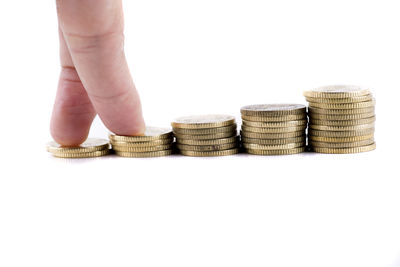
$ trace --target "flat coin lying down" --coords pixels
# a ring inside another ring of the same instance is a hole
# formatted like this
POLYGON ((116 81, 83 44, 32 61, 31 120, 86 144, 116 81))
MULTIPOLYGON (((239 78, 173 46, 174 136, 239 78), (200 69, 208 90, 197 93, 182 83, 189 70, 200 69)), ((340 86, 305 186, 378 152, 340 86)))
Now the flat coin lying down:
POLYGON ((85 142, 78 146, 72 147, 63 146, 59 144, 54 141, 47 143, 47 151, 51 153, 56 157, 69 158, 81 158, 96 157, 103 156, 109 154, 109 149, 110 145, 108 141, 104 139, 88 138, 85 142))

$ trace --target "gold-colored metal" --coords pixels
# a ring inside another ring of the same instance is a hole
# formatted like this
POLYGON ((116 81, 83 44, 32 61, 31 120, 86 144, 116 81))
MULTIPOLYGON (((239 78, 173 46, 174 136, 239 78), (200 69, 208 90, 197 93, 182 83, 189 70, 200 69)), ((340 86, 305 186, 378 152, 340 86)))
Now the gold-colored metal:
POLYGON ((349 137, 362 136, 373 134, 375 129, 373 128, 368 128, 366 129, 354 131, 325 131, 310 129, 308 129, 309 135, 310 136, 330 137, 339 138, 349 137))
POLYGON ((242 131, 245 132, 264 133, 283 133, 292 132, 301 131, 306 129, 306 125, 302 126, 287 127, 277 128, 269 128, 251 127, 243 125, 242 126, 242 131))
POLYGON ((307 124, 307 120, 298 120, 282 122, 256 122, 243 120, 242 123, 246 126, 252 127, 271 128, 280 128, 287 127, 306 126, 307 124))
POLYGON ((277 116, 286 115, 299 114, 303 114, 306 112, 306 108, 304 105, 298 104, 260 104, 256 105, 251 105, 245 106, 241 108, 241 114, 247 116, 277 116))
POLYGON ((229 144, 211 145, 191 145, 177 144, 177 148, 180 150, 191 151, 219 151, 236 148, 239 145, 236 143, 227 143, 229 144))
POLYGON ((236 136, 231 136, 233 137, 215 139, 203 140, 183 139, 177 139, 177 144, 192 145, 199 146, 220 145, 234 143, 238 141, 238 137, 236 136))
POLYGON ((365 146, 370 145, 374 143, 374 138, 370 139, 354 142, 345 142, 337 143, 319 142, 311 141, 309 142, 310 146, 314 147, 333 148, 349 148, 365 146))
POLYGON ((349 126, 366 124, 370 124, 375 122, 375 117, 373 117, 369 118, 356 120, 339 121, 327 120, 322 120, 310 119, 310 124, 316 125, 335 126, 349 126))
POLYGON ((258 133, 242 131, 240 132, 241 136, 249 138, 266 139, 271 139, 290 138, 297 137, 306 135, 304 130, 300 130, 302 131, 289 132, 285 133, 258 133))
POLYGON ((109 154, 110 152, 110 151, 107 147, 107 149, 97 151, 89 152, 72 153, 70 152, 66 153, 60 152, 55 152, 51 154, 55 157, 62 158, 91 158, 104 156, 109 154))
POLYGON ((173 135, 172 130, 167 128, 150 127, 146 127, 146 129, 144 135, 136 136, 124 136, 112 134, 109 135, 110 140, 113 142, 143 142, 156 140, 161 139, 170 139, 173 135))
POLYGON ((367 113, 374 113, 375 111, 375 107, 373 106, 371 107, 364 108, 344 109, 325 109, 309 107, 308 109, 310 116, 313 116, 313 114, 319 114, 338 115, 351 115, 367 113))
POLYGON ((232 137, 237 135, 237 131, 236 130, 231 132, 226 132, 213 134, 195 135, 191 135, 175 134, 176 139, 177 137, 178 142, 182 143, 181 140, 182 139, 189 140, 187 139, 194 140, 203 140, 216 139, 232 137))
POLYGON ((61 153, 59 154, 71 153, 75 154, 80 153, 85 153, 104 150, 104 149, 108 149, 110 147, 109 142, 108 140, 102 139, 92 138, 88 138, 85 142, 78 146, 74 147, 68 147, 62 146, 54 141, 49 142, 46 147, 47 151, 51 153, 61 153))
POLYGON ((336 109, 340 110, 347 109, 357 109, 373 107, 375 106, 375 100, 371 101, 361 102, 355 103, 335 104, 319 103, 309 102, 309 107, 315 108, 326 109, 336 109))
POLYGON ((304 113, 300 114, 287 115, 273 116, 249 116, 243 115, 241 116, 242 120, 250 121, 255 122, 281 122, 299 120, 306 120, 307 118, 305 111, 304 113))
POLYGON ((228 115, 197 115, 193 116, 187 116, 178 118, 171 123, 172 127, 176 128, 193 129, 214 128, 218 127, 222 127, 234 124, 235 122, 235 117, 228 115))
POLYGON ((336 131, 340 132, 349 131, 355 131, 373 128, 375 127, 375 124, 373 123, 371 123, 367 124, 356 125, 346 126, 332 126, 309 124, 310 129, 318 130, 323 131, 336 131))
POLYGON ((306 147, 299 147, 297 148, 289 149, 271 150, 248 149, 243 150, 247 153, 257 155, 288 155, 301 153, 306 151, 306 147))
POLYGON ((171 150, 161 150, 163 151, 145 152, 129 152, 115 151, 115 154, 122 157, 141 158, 156 157, 167 156, 172 154, 174 152, 171 150))
POLYGON ((356 142, 371 139, 375 138, 373 133, 371 134, 366 135, 362 136, 344 137, 329 137, 315 136, 309 135, 308 140, 309 138, 309 141, 323 142, 334 143, 341 143, 356 142))
POLYGON ((306 91, 303 93, 305 97, 322 98, 343 98, 356 97, 368 95, 370 94, 370 90, 365 88, 362 88, 358 86, 346 85, 333 85, 331 86, 326 86, 306 91))
POLYGON ((319 103, 334 104, 353 103, 363 102, 367 101, 371 101, 373 98, 371 94, 367 95, 355 97, 337 98, 322 98, 310 97, 306 97, 306 99, 308 102, 319 103))
POLYGON ((376 149, 376 143, 373 143, 373 144, 365 146, 356 147, 350 148, 333 148, 315 147, 311 147, 312 151, 319 153, 336 154, 345 154, 358 153, 371 151, 376 149))
POLYGON ((237 154, 239 151, 238 147, 233 149, 231 149, 216 151, 194 151, 180 150, 180 152, 181 154, 186 156, 201 157, 206 157, 221 156, 225 156, 237 154))
POLYGON ((305 142, 306 138, 305 136, 295 137, 291 138, 271 139, 270 139, 248 138, 243 136, 242 138, 242 142, 245 143, 253 144, 266 145, 282 145, 286 144, 295 143, 305 142))
POLYGON ((304 142, 300 142, 298 143, 294 143, 279 145, 263 145, 247 143, 243 143, 243 147, 246 149, 263 150, 286 150, 301 147, 305 147, 306 143, 304 142))
POLYGON ((231 132, 236 130, 237 126, 236 124, 232 124, 232 125, 222 127, 208 128, 195 129, 177 128, 173 128, 173 130, 174 134, 193 135, 197 135, 210 134, 220 133, 231 132))
POLYGON ((114 146, 133 147, 135 148, 140 147, 147 147, 164 145, 173 143, 173 137, 169 138, 163 139, 161 139, 144 142, 125 142, 111 141, 111 144, 114 146))
POLYGON ((168 150, 172 149, 172 142, 171 144, 154 146, 144 147, 136 147, 118 146, 113 146, 113 150, 123 152, 148 152, 157 151, 168 150))
POLYGON ((365 113, 349 115, 330 115, 326 114, 310 113, 310 120, 327 120, 340 121, 355 120, 359 120, 368 118, 375 117, 375 113, 373 112, 369 112, 371 113, 365 113))

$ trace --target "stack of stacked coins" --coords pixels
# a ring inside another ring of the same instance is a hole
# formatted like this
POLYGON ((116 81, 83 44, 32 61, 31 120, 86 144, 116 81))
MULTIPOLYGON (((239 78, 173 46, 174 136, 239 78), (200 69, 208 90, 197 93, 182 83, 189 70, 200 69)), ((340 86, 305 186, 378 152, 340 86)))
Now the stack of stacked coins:
POLYGON ((133 157, 137 158, 152 157, 157 157, 171 155, 173 151, 173 143, 174 139, 171 129, 163 128, 151 127, 147 127, 143 136, 123 136, 112 134, 109 135, 113 150, 114 150, 116 155, 124 157, 133 157))
POLYGON ((376 146, 374 139, 375 115, 375 101, 370 91, 366 89, 356 86, 349 86, 337 85, 335 86, 327 86, 304 92, 304 95, 309 103, 309 115, 310 119, 309 128, 309 145, 312 151, 323 153, 341 154, 344 153, 356 153, 374 150, 376 146))
POLYGON ((87 158, 104 156, 109 154, 110 150, 110 145, 108 141, 103 139, 88 138, 84 143, 78 146, 72 147, 68 147, 62 146, 57 143, 53 141, 47 144, 47 151, 51 153, 56 157, 67 158, 87 158))
POLYGON ((253 105, 245 106, 241 108, 242 123, 241 138, 243 148, 245 152, 258 155, 283 155, 300 153, 306 151, 306 141, 305 130, 307 126, 306 106, 297 104, 263 104, 261 105, 253 105))
POLYGON ((178 149, 182 155, 191 156, 207 157, 208 156, 221 156, 232 155, 238 153, 237 125, 236 125, 234 116, 224 115, 201 115, 197 116, 180 117, 172 122, 173 131, 176 138, 178 149))

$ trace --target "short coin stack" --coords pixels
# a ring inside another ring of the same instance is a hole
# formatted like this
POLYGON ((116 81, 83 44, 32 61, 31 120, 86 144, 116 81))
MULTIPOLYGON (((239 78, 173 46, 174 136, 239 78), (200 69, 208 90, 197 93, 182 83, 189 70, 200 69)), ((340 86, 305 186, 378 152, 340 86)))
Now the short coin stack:
POLYGON ((88 158, 104 156, 109 154, 110 150, 110 145, 108 140, 92 138, 88 138, 84 143, 78 146, 72 147, 68 147, 62 146, 57 143, 53 141, 47 144, 47 151, 53 154, 53 156, 63 158, 88 158))
POLYGON ((337 154, 367 152, 375 149, 376 145, 374 141, 375 113, 375 102, 370 91, 366 89, 355 86, 349 86, 337 85, 335 86, 327 86, 304 92, 304 95, 309 103, 309 116, 310 118, 308 139, 311 150, 315 152, 337 154))
POLYGON ((203 157, 232 155, 238 153, 237 125, 236 125, 234 116, 224 115, 201 115, 197 116, 192 116, 180 117, 172 122, 173 131, 176 138, 178 149, 182 155, 203 157))
POLYGON ((306 143, 305 130, 307 126, 306 106, 297 104, 262 104, 260 105, 253 105, 245 106, 241 108, 242 123, 241 138, 243 148, 245 152, 258 155, 284 155, 300 153, 306 151, 306 143))
POLYGON ((157 157, 171 155, 173 151, 173 134, 171 130, 167 128, 147 127, 143 136, 123 136, 112 134, 109 135, 113 150, 114 150, 116 155, 124 157, 144 158, 147 157, 157 157))

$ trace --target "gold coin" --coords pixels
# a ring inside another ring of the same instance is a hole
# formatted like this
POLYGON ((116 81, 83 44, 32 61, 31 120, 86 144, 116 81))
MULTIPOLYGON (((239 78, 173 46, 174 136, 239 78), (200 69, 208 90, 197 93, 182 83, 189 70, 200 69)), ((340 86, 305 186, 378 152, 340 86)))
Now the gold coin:
POLYGON ((156 140, 161 139, 170 139, 173 135, 171 129, 166 128, 150 127, 146 127, 146 129, 144 135, 132 136, 124 136, 112 134, 109 135, 110 140, 113 142, 143 142, 156 140))
POLYGON ((371 94, 368 95, 355 97, 339 98, 320 98, 306 97, 306 99, 308 102, 319 103, 334 104, 353 103, 363 102, 367 101, 371 101, 373 98, 371 94))
POLYGON ((170 155, 172 154, 172 150, 162 150, 162 151, 144 152, 129 152, 115 151, 115 154, 122 157, 140 158, 157 157, 165 156, 170 155))
POLYGON ((304 130, 300 130, 302 131, 291 132, 283 133, 257 133, 251 132, 241 131, 241 136, 243 137, 261 139, 271 139, 290 138, 297 137, 306 135, 304 130))
POLYGON ((375 117, 373 117, 369 118, 356 120, 339 121, 329 120, 320 120, 312 119, 310 120, 310 124, 316 125, 335 126, 348 126, 357 125, 374 123, 375 121, 375 117))
POLYGON ((263 145, 247 143, 243 143, 243 147, 246 149, 263 150, 279 150, 286 149, 284 150, 300 147, 305 147, 305 142, 301 142, 299 143, 292 143, 280 145, 263 145))
POLYGON ((237 147, 237 143, 227 143, 229 144, 211 145, 191 145, 177 144, 177 148, 180 150, 191 151, 218 151, 230 149, 237 147))
POLYGON ((269 128, 251 127, 243 125, 242 126, 242 131, 246 132, 263 133, 285 133, 290 132, 301 131, 306 129, 306 125, 302 126, 285 127, 279 128, 269 128))
POLYGON ((326 109, 336 109, 340 110, 347 109, 357 109, 373 107, 375 106, 375 101, 365 101, 367 102, 351 103, 339 104, 335 104, 319 103, 309 102, 309 107, 315 108, 326 109))
POLYGON ((144 147, 135 147, 117 146, 113 146, 113 150, 117 151, 126 152, 143 152, 160 151, 165 150, 172 149, 172 144, 169 144, 165 145, 154 146, 144 147))
POLYGON ((244 151, 250 154, 259 155, 287 155, 301 153, 306 151, 306 147, 299 147, 297 148, 287 149, 271 150, 267 150, 249 149, 245 149, 244 151))
POLYGON ((309 141, 324 142, 333 143, 337 143, 356 142, 371 139, 375 138, 374 137, 374 134, 370 134, 362 136, 344 137, 331 137, 311 136, 310 134, 309 138, 309 141))
POLYGON ((323 131, 311 129, 308 129, 310 137, 311 136, 330 137, 339 138, 359 136, 363 136, 371 134, 373 134, 375 129, 373 128, 368 128, 366 129, 354 131, 323 131))
POLYGON ((307 120, 300 120, 281 122, 256 122, 243 120, 242 123, 243 125, 251 127, 271 128, 279 128, 288 127, 303 126, 307 125, 307 120))
POLYGON ((243 143, 247 143, 263 145, 281 145, 293 143, 305 142, 305 136, 302 136, 298 137, 289 138, 273 139, 264 139, 252 138, 242 137, 242 141, 243 143))
POLYGON ((214 128, 227 126, 235 123, 235 117, 228 115, 196 115, 192 116, 187 116, 178 118, 171 123, 172 127, 176 128, 193 129, 214 128))
POLYGON ((319 153, 336 154, 345 154, 358 153, 371 151, 375 149, 376 149, 376 145, 374 142, 373 144, 365 146, 356 147, 350 148, 331 148, 315 147, 311 147, 312 151, 319 153))
POLYGON ((374 139, 372 139, 374 138, 365 140, 361 141, 353 142, 335 143, 319 142, 310 141, 310 146, 314 147, 333 148, 350 148, 363 146, 370 145, 374 143, 374 139))
POLYGON ((114 146, 133 147, 137 148, 138 147, 144 147, 157 146, 161 145, 172 144, 173 142, 173 137, 169 138, 163 139, 161 139, 143 142, 131 142, 111 141, 111 144, 114 146))
POLYGON ((241 108, 241 114, 247 116, 274 116, 298 114, 302 114, 306 113, 306 108, 304 105, 296 104, 259 104, 257 105, 251 105, 245 106, 241 108))
POLYGON ((332 126, 320 125, 310 124, 309 126, 311 129, 325 131, 336 131, 340 132, 349 131, 354 131, 367 129, 374 128, 375 126, 374 122, 369 124, 354 125, 348 126, 332 126))
POLYGON ((313 114, 319 114, 338 115, 351 115, 367 113, 372 113, 375 111, 375 107, 360 108, 350 109, 325 109, 309 107, 308 110, 310 114, 310 116, 313 116, 313 114))
POLYGON ((49 142, 46 147, 48 152, 53 153, 59 153, 63 154, 68 153, 84 153, 98 151, 106 149, 108 149, 110 145, 108 140, 102 139, 92 138, 88 138, 85 142, 78 146, 74 147, 68 147, 62 146, 54 141, 49 142))
POLYGON ((232 125, 222 127, 208 128, 195 129, 177 128, 173 128, 174 135, 175 134, 194 135, 211 134, 228 132, 232 132, 232 131, 236 130, 237 126, 236 124, 232 124, 232 125))
POLYGON ((181 142, 182 144, 181 139, 184 139, 189 140, 187 139, 194 140, 205 140, 216 139, 232 137, 237 135, 237 131, 235 130, 236 131, 220 133, 213 134, 195 135, 191 135, 175 134, 175 136, 179 142, 180 144, 181 142))
POLYGON ((177 139, 177 144, 202 146, 219 145, 234 143, 238 141, 238 137, 236 136, 232 136, 234 137, 216 139, 202 140, 182 139, 177 139))
POLYGON ((218 151, 196 151, 180 150, 180 152, 181 154, 186 156, 203 157, 223 156, 233 155, 238 153, 239 151, 238 147, 233 149, 230 149, 218 151))
POLYGON ((325 86, 303 92, 305 97, 322 98, 341 98, 356 97, 368 95, 370 94, 370 90, 365 88, 362 88, 358 86, 346 85, 334 85, 330 86, 325 86))
POLYGON ((52 153, 54 157, 65 158, 88 158, 99 157, 107 155, 110 153, 110 150, 107 148, 102 150, 90 152, 71 153, 71 152, 66 153, 60 152, 54 152, 52 153))
POLYGON ((243 115, 241 116, 242 120, 250 121, 255 122, 281 122, 299 120, 306 120, 307 118, 305 111, 303 114, 284 115, 276 116, 249 116, 243 115))
POLYGON ((331 120, 338 121, 353 120, 357 120, 369 118, 376 116, 374 112, 368 112, 370 113, 366 113, 347 115, 332 115, 326 114, 310 113, 309 115, 311 120, 331 120))

